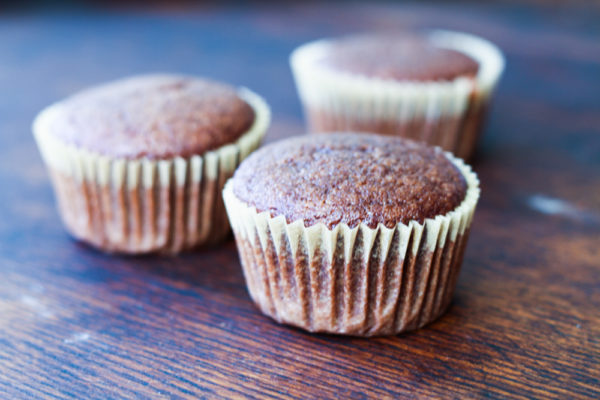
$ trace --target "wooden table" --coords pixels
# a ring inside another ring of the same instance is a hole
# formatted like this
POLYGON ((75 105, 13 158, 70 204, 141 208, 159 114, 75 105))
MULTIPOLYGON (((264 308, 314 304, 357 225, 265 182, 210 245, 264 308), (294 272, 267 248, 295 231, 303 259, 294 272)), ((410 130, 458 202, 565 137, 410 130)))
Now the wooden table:
POLYGON ((600 68, 600 9, 589 6, 495 5, 368 6, 352 5, 229 8, 165 9, 144 12, 120 11, 3 15, 0 20, 0 398, 354 398, 600 398, 600 68), (453 304, 446 316, 422 330, 396 337, 364 339, 309 334, 276 324, 259 313, 248 297, 233 242, 176 257, 124 257, 104 255, 70 239, 61 226, 48 179, 30 132, 30 121, 42 107, 88 85, 139 72, 177 71, 208 76, 249 87, 265 96, 273 107, 274 121, 268 141, 303 132, 301 112, 286 59, 295 45, 322 36, 377 28, 440 27, 470 31, 489 38, 505 50, 508 63, 474 167, 482 180, 482 195, 453 304))

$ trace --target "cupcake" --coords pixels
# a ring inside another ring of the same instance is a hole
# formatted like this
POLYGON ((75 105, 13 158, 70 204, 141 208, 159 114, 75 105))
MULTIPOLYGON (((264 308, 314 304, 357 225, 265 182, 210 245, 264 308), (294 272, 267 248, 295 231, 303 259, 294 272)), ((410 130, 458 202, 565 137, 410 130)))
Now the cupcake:
POLYGON ((300 47, 292 53, 290 62, 311 132, 328 132, 344 130, 365 131, 410 138, 439 146, 463 158, 469 158, 474 151, 491 95, 504 67, 504 59, 498 48, 490 42, 472 35, 446 31, 434 31, 424 34, 368 34, 311 42, 300 47))
POLYGON ((241 160, 258 147, 270 121, 269 108, 261 98, 247 89, 236 89, 224 84, 186 76, 164 74, 131 77, 87 90, 50 106, 39 114, 33 124, 33 132, 43 158, 49 170, 61 217, 67 229, 74 237, 105 251, 126 253, 175 252, 222 239, 230 231, 221 196, 223 186, 241 160))
POLYGON ((236 240, 249 293, 262 312, 279 322, 303 328, 309 331, 362 336, 387 335, 419 328, 440 316, 450 303, 461 264, 473 213, 479 196, 478 178, 462 161, 436 147, 407 139, 370 134, 334 133, 329 135, 305 136, 281 141, 258 150, 242 163, 224 190, 225 205, 236 240))

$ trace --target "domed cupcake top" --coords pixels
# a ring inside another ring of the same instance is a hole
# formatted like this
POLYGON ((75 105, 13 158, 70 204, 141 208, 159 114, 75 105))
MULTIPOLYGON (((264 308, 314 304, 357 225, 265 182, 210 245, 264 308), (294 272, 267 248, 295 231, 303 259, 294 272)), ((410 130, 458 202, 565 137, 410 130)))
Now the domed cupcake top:
POLYGON ((114 157, 133 159, 138 158, 163 159, 178 156, 185 157, 203 153, 235 141, 251 128, 255 118, 253 108, 239 97, 235 88, 220 83, 186 76, 166 75, 144 75, 121 80, 84 91, 56 104, 46 118, 46 132, 67 144, 93 152, 114 157))
POLYGON ((480 64, 462 52, 437 46, 425 36, 369 34, 352 36, 332 40, 319 61, 323 65, 336 70, 382 79, 423 81, 438 80, 452 80, 461 76, 476 76, 480 64))
POLYGON ((288 223, 301 219, 307 227, 321 222, 331 229, 342 222, 353 228, 362 222, 373 229, 380 223, 390 228, 399 223, 407 223, 414 220, 422 223, 425 219, 443 215, 457 208, 466 196, 467 184, 462 174, 440 149, 405 139, 368 134, 346 133, 304 136, 281 141, 258 150, 242 163, 232 179, 233 193, 240 200, 260 212, 267 211, 273 216, 283 215, 288 223))

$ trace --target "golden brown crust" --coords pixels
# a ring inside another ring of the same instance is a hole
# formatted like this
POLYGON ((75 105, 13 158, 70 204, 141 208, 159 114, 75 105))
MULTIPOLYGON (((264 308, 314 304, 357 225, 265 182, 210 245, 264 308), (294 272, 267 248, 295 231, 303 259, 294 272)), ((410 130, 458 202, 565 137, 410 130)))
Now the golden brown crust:
POLYGON ((288 222, 303 220, 306 227, 323 222, 329 229, 343 222, 352 228, 362 222, 373 229, 380 223, 390 228, 399 223, 422 222, 426 219, 446 214, 458 207, 465 197, 467 186, 464 177, 440 149, 409 140, 372 134, 333 133, 328 135, 308 136, 284 140, 259 150, 242 163, 233 178, 233 191, 238 199, 256 208, 258 212, 268 211, 274 216, 283 215, 288 222))
POLYGON ((58 111, 48 123, 48 133, 68 144, 93 152, 118 158, 134 159, 138 158, 161 159, 199 155, 228 143, 232 143, 249 130, 255 118, 254 112, 250 105, 240 98, 234 88, 220 83, 179 75, 144 75, 121 80, 84 91, 58 104, 58 111))
POLYGON ((358 35, 334 40, 328 51, 321 60, 322 64, 337 70, 381 79, 422 81, 441 80, 452 80, 461 76, 475 76, 480 65, 469 56, 461 52, 436 46, 426 38, 413 35, 373 35, 358 35))

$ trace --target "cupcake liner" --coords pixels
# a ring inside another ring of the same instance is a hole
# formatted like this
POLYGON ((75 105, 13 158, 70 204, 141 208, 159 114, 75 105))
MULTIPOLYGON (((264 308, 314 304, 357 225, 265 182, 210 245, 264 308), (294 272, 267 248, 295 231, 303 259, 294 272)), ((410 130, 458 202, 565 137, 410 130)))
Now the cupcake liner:
POLYGON ((221 197, 221 191, 226 181, 244 158, 258 147, 270 121, 270 111, 263 99, 249 90, 242 87, 238 94, 255 110, 255 120, 251 128, 234 143, 228 144, 206 153, 185 158, 177 157, 162 160, 113 158, 68 145, 45 132, 45 120, 55 112, 55 106, 51 106, 37 116, 33 126, 34 135, 43 158, 49 169, 58 202, 59 211, 67 228, 75 237, 105 250, 129 253, 141 253, 154 251, 175 252, 222 239, 230 230, 221 197))
POLYGON ((362 224, 352 228, 343 223, 330 230, 322 222, 306 228, 302 220, 287 222, 284 216, 272 216, 267 212, 257 212, 255 208, 245 204, 234 195, 231 181, 226 184, 223 194, 226 208, 236 240, 245 277, 250 295, 261 311, 279 322, 294 325, 310 331, 367 336, 393 334, 421 327, 441 315, 449 305, 461 264, 470 226, 479 195, 479 181, 471 169, 460 160, 446 153, 465 176, 468 187, 465 198, 457 208, 445 215, 425 220, 422 225, 415 221, 390 228, 380 224, 374 229, 362 224))
POLYGON ((327 51, 332 41, 324 39, 306 44, 293 51, 290 62, 300 97, 305 109, 310 131, 321 132, 348 130, 355 131, 367 131, 404 136, 439 146, 463 158, 468 158, 472 153, 477 141, 486 106, 504 67, 504 59, 499 49, 487 40, 469 34, 437 30, 428 34, 430 40, 438 46, 461 51, 477 61, 480 67, 475 78, 460 77, 450 81, 399 81, 368 77, 342 71, 336 71, 322 66, 317 62, 327 51))

